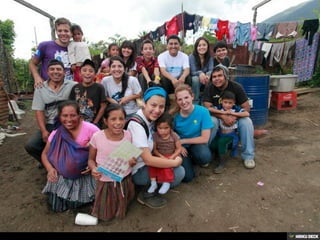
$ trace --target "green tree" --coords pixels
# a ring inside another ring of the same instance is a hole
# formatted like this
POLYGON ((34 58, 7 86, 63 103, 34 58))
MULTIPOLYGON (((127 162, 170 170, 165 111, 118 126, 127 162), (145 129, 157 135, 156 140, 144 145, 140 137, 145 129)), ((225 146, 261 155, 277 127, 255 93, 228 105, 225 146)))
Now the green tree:
POLYGON ((203 34, 203 38, 204 37, 208 40, 210 44, 215 44, 217 42, 217 38, 213 35, 213 33, 209 31, 205 31, 203 34))
POLYGON ((33 91, 33 80, 30 73, 28 65, 28 61, 24 59, 18 59, 15 59, 13 65, 15 75, 17 84, 18 86, 18 92, 22 92, 29 93, 33 91))
POLYGON ((15 31, 14 30, 14 22, 11 20, 0 21, 0 33, 2 36, 3 43, 6 49, 11 56, 13 56, 14 50, 14 43, 16 35, 15 31))
POLYGON ((123 36, 122 36, 119 34, 115 34, 115 35, 108 38, 109 42, 108 40, 108 43, 117 43, 118 47, 119 46, 121 45, 123 41, 127 40, 127 38, 123 36))

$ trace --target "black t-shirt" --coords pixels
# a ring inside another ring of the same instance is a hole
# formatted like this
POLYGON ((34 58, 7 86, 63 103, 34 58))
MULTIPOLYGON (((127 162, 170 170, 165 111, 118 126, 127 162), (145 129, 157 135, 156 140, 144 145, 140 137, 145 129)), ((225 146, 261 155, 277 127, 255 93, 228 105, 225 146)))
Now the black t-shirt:
POLYGON ((230 65, 230 60, 228 56, 226 57, 225 57, 221 63, 215 58, 213 59, 214 61, 214 66, 218 66, 216 65, 221 64, 227 67, 227 69, 230 65))
POLYGON ((95 83, 88 87, 84 87, 81 83, 75 85, 72 89, 70 94, 69 97, 70 100, 76 100, 78 103, 80 108, 80 112, 82 116, 83 116, 85 121, 92 122, 93 122, 95 118, 97 113, 99 112, 100 106, 101 103, 106 102, 105 90, 103 86, 99 83, 95 83))
POLYGON ((209 83, 209 85, 205 87, 203 94, 203 102, 208 102, 212 103, 213 106, 218 106, 220 103, 220 98, 224 91, 229 91, 234 93, 236 97, 236 102, 235 104, 240 106, 249 99, 243 87, 240 83, 230 80, 228 81, 228 85, 225 90, 221 90, 216 87, 211 83, 209 83))

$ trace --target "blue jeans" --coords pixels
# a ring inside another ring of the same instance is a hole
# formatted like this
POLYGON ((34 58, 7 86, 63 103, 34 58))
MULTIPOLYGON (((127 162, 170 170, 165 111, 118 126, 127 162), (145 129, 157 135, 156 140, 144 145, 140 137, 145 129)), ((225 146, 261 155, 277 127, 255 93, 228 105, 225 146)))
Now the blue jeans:
MULTIPOLYGON (((41 155, 44 148, 46 144, 42 139, 42 134, 40 130, 37 130, 29 139, 26 143, 24 147, 26 151, 30 155, 40 162, 41 164, 41 155)), ((46 128, 50 133, 54 128, 54 125, 52 124, 48 124, 47 123, 46 128)))
MULTIPOLYGON (((135 185, 144 186, 146 186, 150 184, 150 180, 148 167, 145 164, 143 167, 139 168, 137 172, 133 175, 132 176, 133 181, 135 185)), ((183 179, 185 175, 185 171, 183 167, 181 166, 174 168, 174 182, 170 183, 170 187, 173 188, 179 185, 183 179)))
POLYGON ((188 155, 187 157, 183 157, 183 161, 182 166, 184 167, 185 171, 185 176, 183 180, 185 182, 189 182, 195 177, 194 164, 203 165, 210 163, 212 160, 212 154, 208 144, 193 144, 185 148, 188 150, 188 155))
POLYGON ((200 104, 200 88, 201 84, 198 76, 192 76, 192 91, 194 95, 194 99, 193 103, 196 104, 200 104))
MULTIPOLYGON (((252 121, 249 117, 238 118, 238 130, 240 135, 241 149, 241 157, 244 161, 254 159, 254 153, 255 149, 254 142, 254 129, 252 121)), ((212 130, 211 139, 213 139, 217 132, 219 126, 219 122, 217 118, 213 116, 212 115, 212 119, 214 123, 214 127, 212 130)))

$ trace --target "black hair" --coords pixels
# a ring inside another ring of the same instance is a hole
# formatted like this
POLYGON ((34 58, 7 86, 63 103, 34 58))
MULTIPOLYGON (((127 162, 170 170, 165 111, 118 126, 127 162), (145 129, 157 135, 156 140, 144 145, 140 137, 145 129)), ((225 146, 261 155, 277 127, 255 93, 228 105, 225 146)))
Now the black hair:
POLYGON ((224 41, 220 41, 216 42, 213 49, 214 53, 215 53, 218 48, 224 48, 228 49, 227 43, 224 41))
POLYGON ((122 105, 121 105, 117 103, 110 103, 105 109, 103 116, 104 119, 108 119, 109 115, 110 117, 110 112, 118 110, 121 110, 124 114, 125 119, 126 117, 126 113, 122 105))
POLYGON ((178 40, 178 41, 181 46, 181 41, 179 37, 179 36, 172 34, 174 35, 170 35, 167 39, 167 45, 169 41, 169 40, 174 39, 178 40))
POLYGON ((80 67, 80 69, 87 65, 91 66, 94 70, 96 73, 96 68, 94 62, 92 60, 88 59, 86 59, 82 64, 80 67))
POLYGON ((64 107, 69 106, 70 106, 74 107, 78 115, 80 115, 80 108, 77 102, 78 101, 72 100, 67 100, 60 102, 58 105, 57 109, 58 113, 57 115, 60 116, 62 111, 64 107))
POLYGON ((173 119, 172 114, 171 116, 168 112, 164 112, 155 122, 155 129, 162 123, 168 123, 168 124, 172 130, 173 128, 173 119))
POLYGON ((80 114, 80 108, 77 102, 78 101, 72 100, 62 100, 57 103, 57 114, 54 119, 54 129, 56 129, 62 125, 61 121, 60 120, 60 116, 64 107, 69 106, 73 107, 76 111, 79 116, 80 114))
POLYGON ((236 97, 234 93, 230 91, 224 91, 220 98, 223 99, 231 99, 235 101, 236 101, 236 97))
POLYGON ((195 58, 196 66, 200 69, 202 69, 202 67, 207 65, 209 61, 211 56, 210 53, 210 46, 209 42, 206 38, 202 37, 199 37, 196 41, 194 45, 193 54, 193 55, 195 58), (204 62, 202 65, 201 62, 200 57, 197 49, 199 44, 201 40, 205 41, 208 47, 208 49, 204 56, 204 62))
POLYGON ((133 43, 134 42, 128 41, 130 40, 127 40, 123 41, 120 47, 119 55, 123 58, 122 51, 123 48, 128 48, 132 50, 132 53, 129 58, 125 63, 125 71, 128 72, 133 66, 134 68, 136 55, 135 47, 133 43))
POLYGON ((107 52, 106 50, 104 54, 106 58, 107 57, 111 57, 109 55, 109 51, 110 52, 112 47, 116 46, 118 49, 119 51, 120 49, 117 43, 111 43, 108 45, 107 52))
POLYGON ((71 29, 72 35, 76 29, 77 30, 81 32, 82 35, 83 33, 83 32, 80 26, 81 25, 76 24, 73 24, 71 27, 71 29))
MULTIPOLYGON (((124 70, 124 72, 121 78, 122 85, 122 89, 120 95, 121 93, 121 97, 123 97, 128 86, 128 82, 129 76, 124 70)), ((110 61, 109 66, 111 66, 114 61, 119 61, 124 67, 125 69, 125 63, 123 59, 121 58, 123 57, 118 56, 114 56, 110 58, 110 61)))
POLYGON ((65 69, 64 64, 60 61, 56 59, 51 59, 48 64, 48 68, 53 65, 59 65, 64 69, 65 69))
POLYGON ((148 44, 147 43, 152 45, 153 49, 154 48, 153 41, 149 39, 146 39, 142 42, 141 47, 141 51, 143 48, 144 44, 148 44))

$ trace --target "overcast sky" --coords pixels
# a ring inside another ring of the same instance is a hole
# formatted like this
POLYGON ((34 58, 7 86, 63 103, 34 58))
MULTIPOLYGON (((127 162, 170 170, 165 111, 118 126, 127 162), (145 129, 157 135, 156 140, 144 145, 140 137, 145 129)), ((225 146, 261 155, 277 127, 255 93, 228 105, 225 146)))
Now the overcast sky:
MULTIPOLYGON (((27 2, 50 14, 56 18, 63 17, 68 18, 71 22, 79 24, 83 29, 86 40, 94 43, 101 40, 108 41, 108 38, 118 34, 129 39, 135 39, 143 31, 153 31, 167 21, 176 15, 181 13, 182 9, 190 14, 196 14, 206 17, 218 18, 222 20, 228 20, 234 22, 239 21, 243 23, 249 22, 253 23, 253 12, 252 7, 264 1, 261 0, 222 0, 218 1, 210 0, 115 0, 111 1, 101 0, 56 0, 52 1, 42 0, 24 0, 27 2)), ((51 39, 50 26, 48 18, 28 8, 13 0, 1 0, 0 7, 0 20, 4 21, 8 19, 13 20, 15 27, 16 36, 15 45, 15 58, 29 59, 31 56, 31 49, 37 43, 51 39)), ((297 5, 308 0, 272 0, 257 9, 257 23, 262 21, 284 10, 297 5)))

